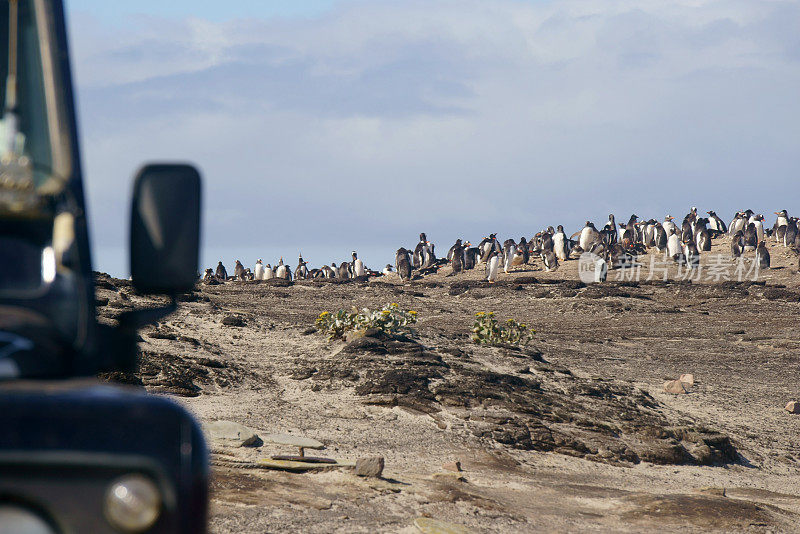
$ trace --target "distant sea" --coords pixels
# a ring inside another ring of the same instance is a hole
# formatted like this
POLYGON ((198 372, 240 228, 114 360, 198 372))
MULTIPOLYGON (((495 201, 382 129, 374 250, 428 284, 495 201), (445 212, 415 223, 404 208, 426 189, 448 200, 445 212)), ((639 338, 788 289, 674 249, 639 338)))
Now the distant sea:
MULTIPOLYGON (((317 245, 294 251, 289 247, 261 248, 239 247, 206 247, 201 250, 201 258, 200 273, 207 267, 215 269, 218 261, 222 261, 229 273, 233 274, 233 268, 237 259, 242 261, 243 265, 252 269, 256 261, 261 258, 263 263, 276 265, 281 255, 286 264, 296 268, 299 252, 303 253, 304 260, 308 262, 309 268, 318 268, 324 264, 337 263, 350 260, 352 249, 342 246, 317 245)), ((93 252, 93 270, 104 272, 118 278, 128 278, 130 275, 128 251, 126 247, 94 247, 93 252)), ((368 268, 380 271, 388 264, 394 265, 394 254, 402 244, 391 247, 372 246, 357 249, 358 256, 368 268)))

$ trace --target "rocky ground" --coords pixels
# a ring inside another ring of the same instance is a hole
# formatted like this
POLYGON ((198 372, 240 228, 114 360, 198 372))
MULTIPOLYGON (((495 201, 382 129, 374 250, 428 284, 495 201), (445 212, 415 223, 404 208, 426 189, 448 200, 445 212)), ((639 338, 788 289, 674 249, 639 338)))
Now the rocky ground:
MULTIPOLYGON (((481 280, 482 269, 450 278, 449 268, 404 285, 394 275, 363 282, 248 282, 203 286, 183 297, 179 311, 141 334, 142 367, 137 376, 110 378, 140 384, 155 393, 172 395, 206 423, 223 419, 245 425, 260 437, 247 447, 211 439, 213 469, 211 525, 212 532, 418 532, 415 521, 446 521, 453 532, 607 531, 636 532, 664 529, 679 531, 795 532, 800 526, 800 454, 796 448, 800 417, 783 410, 788 400, 799 400, 797 363, 800 284, 796 256, 772 244, 773 268, 745 281, 705 279, 717 252, 727 257, 728 241, 720 238, 704 257, 700 280, 679 281, 673 266, 665 283, 644 255, 641 272, 587 286, 579 281, 576 261, 565 262, 557 272, 545 273, 537 260, 490 285, 481 280), (390 302, 418 311, 417 337, 388 337, 376 332, 349 342, 328 340, 310 328, 320 311, 368 307, 377 309, 390 302), (476 346, 468 338, 476 312, 489 311, 533 325, 538 333, 526 348, 476 346), (279 470, 258 462, 277 454, 297 454, 297 449, 269 437, 277 433, 316 439, 326 446, 312 454, 338 460, 340 464, 299 472, 279 470), (359 458, 384 457, 383 477, 360 477, 353 466, 359 458), (693 373, 694 383, 685 394, 665 393, 663 382, 693 373)), ((97 293, 100 320, 112 324, 119 312, 154 302, 134 294, 127 282, 100 276, 97 293)))

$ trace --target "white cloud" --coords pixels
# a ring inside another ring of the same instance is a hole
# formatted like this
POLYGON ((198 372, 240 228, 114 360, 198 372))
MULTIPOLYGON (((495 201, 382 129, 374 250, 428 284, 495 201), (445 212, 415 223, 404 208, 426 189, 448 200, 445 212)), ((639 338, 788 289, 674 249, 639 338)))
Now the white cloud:
POLYGON ((800 81, 800 6, 793 2, 612 0, 533 3, 469 1, 346 3, 320 18, 240 21, 213 23, 191 18, 180 24, 148 18, 124 28, 101 29, 90 18, 75 19, 72 25, 95 239, 102 243, 121 242, 128 179, 137 164, 148 159, 179 158, 198 162, 207 178, 207 214, 216 222, 206 233, 208 244, 285 244, 316 239, 348 249, 361 243, 387 243, 388 250, 411 241, 420 228, 445 240, 492 231, 531 234, 547 224, 574 226, 615 209, 617 216, 677 214, 695 204, 726 213, 749 202, 757 211, 775 211, 785 200, 774 193, 794 184, 798 162, 800 110, 796 96, 800 81))

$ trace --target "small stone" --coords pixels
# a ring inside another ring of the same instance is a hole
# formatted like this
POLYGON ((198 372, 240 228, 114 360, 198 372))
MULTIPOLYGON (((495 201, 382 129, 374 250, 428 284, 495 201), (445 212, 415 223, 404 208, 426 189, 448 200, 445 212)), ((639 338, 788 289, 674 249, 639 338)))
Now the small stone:
POLYGON ((236 422, 223 420, 208 422, 204 427, 211 441, 224 446, 231 446, 242 447, 256 445, 259 441, 259 436, 251 429, 236 422))
POLYGON ((431 477, 432 480, 447 481, 462 482, 466 482, 466 478, 459 473, 451 472, 438 472, 432 474, 431 477))
POLYGON ((680 380, 665 381, 663 388, 665 392, 673 394, 681 394, 688 393, 688 385, 680 380))
POLYGON ((786 404, 785 409, 787 411, 790 413, 795 414, 800 414, 800 402, 796 401, 791 401, 786 404))
POLYGON ((682 374, 678 380, 686 384, 690 387, 694 385, 694 378, 693 374, 682 374))
POLYGON ((241 327, 245 325, 245 321, 241 317, 233 315, 228 315, 222 319, 222 324, 226 326, 241 327))
POLYGON ((360 458, 356 460, 355 474, 359 476, 370 477, 380 477, 384 468, 384 457, 368 457, 366 458, 360 458))
POLYGON ((442 465, 442 467, 444 470, 456 472, 461 472, 462 470, 460 461, 450 461, 452 462, 447 462, 442 465))

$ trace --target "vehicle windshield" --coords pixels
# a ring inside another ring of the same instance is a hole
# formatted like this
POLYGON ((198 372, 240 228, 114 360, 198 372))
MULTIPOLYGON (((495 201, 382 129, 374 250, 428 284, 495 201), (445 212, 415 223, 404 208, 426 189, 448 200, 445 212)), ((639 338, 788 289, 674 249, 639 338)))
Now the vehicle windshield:
POLYGON ((56 192, 64 185, 55 172, 58 147, 54 141, 59 137, 53 103, 52 63, 43 51, 49 41, 40 39, 44 21, 38 19, 34 0, 0 0, 0 81, 0 103, 3 107, 0 122, 0 211, 29 211, 36 207, 39 196, 56 192))

